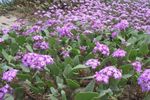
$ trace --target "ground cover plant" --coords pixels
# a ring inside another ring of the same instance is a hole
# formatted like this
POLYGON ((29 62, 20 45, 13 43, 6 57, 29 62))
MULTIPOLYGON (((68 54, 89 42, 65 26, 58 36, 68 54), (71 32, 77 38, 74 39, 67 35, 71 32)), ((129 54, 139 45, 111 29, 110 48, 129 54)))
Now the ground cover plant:
POLYGON ((64 3, 63 6, 55 5, 49 7, 49 10, 39 10, 33 14, 40 19, 41 19, 32 26, 26 26, 23 20, 19 20, 20 24, 15 24, 10 28, 4 28, 1 30, 0 47, 0 56, 1 60, 0 67, 1 76, 0 83, 0 100, 53 100, 126 100, 149 100, 150 96, 149 92, 150 90, 150 70, 149 66, 150 62, 150 22, 150 12, 148 0, 136 0, 138 1, 120 0, 109 1, 101 0, 94 0, 76 1, 72 1, 80 5, 71 6, 64 3), (130 91, 125 90, 129 85, 130 91), (130 96, 125 95, 128 91, 130 96))

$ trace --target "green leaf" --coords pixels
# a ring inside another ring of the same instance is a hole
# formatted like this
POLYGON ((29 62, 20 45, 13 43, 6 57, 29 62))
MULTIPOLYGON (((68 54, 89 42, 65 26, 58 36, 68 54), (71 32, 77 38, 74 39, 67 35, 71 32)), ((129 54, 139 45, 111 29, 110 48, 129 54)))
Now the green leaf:
POLYGON ((132 76, 134 73, 132 66, 129 64, 128 64, 121 66, 121 67, 123 75, 123 78, 126 79, 132 76))
POLYGON ((95 80, 92 80, 86 87, 84 91, 87 92, 93 92, 95 84, 95 80))
POLYGON ((150 94, 149 94, 143 98, 145 99, 143 100, 149 100, 150 98, 150 94))
POLYGON ((67 100, 65 91, 61 90, 62 100, 67 100))
POLYGON ((149 53, 149 49, 147 44, 144 44, 140 46, 139 52, 142 56, 148 54, 149 53))
POLYGON ((63 75, 65 78, 69 78, 71 75, 72 68, 71 65, 68 64, 65 68, 63 74, 63 75))
POLYGON ((16 76, 22 80, 30 79, 32 77, 28 74, 19 74, 16 76))
POLYGON ((33 51, 32 47, 28 44, 27 43, 26 47, 30 52, 34 52, 33 51))
POLYGON ((22 36, 18 36, 20 37, 16 38, 16 42, 20 45, 23 45, 26 41, 26 37, 22 36))
POLYGON ((29 68, 22 65, 19 67, 21 67, 23 72, 25 72, 29 73, 30 71, 30 69, 29 68))
POLYGON ((77 94, 76 93, 74 100, 90 100, 94 99, 94 98, 99 96, 99 94, 95 92, 81 92, 77 94))
POLYGON ((49 96, 50 100, 58 100, 56 97, 51 94, 49 96))
POLYGON ((102 97, 106 95, 107 94, 108 94, 112 95, 113 93, 111 89, 106 89, 108 90, 101 90, 100 93, 100 97, 102 97))
POLYGON ((66 80, 68 86, 73 89, 77 88, 81 87, 80 86, 77 81, 69 79, 66 80))
POLYGON ((82 65, 80 64, 76 66, 71 70, 83 69, 88 68, 88 66, 82 65))
POLYGON ((58 89, 63 89, 64 87, 63 82, 65 81, 63 79, 57 76, 56 78, 56 82, 58 87, 58 89))
POLYGON ((53 95, 54 96, 58 96, 59 94, 57 90, 55 88, 51 87, 50 90, 53 95))
POLYGON ((73 61, 74 65, 76 65, 80 64, 79 57, 78 55, 74 57, 73 61))
POLYGON ((137 56, 137 50, 134 49, 130 51, 128 55, 128 59, 131 60, 135 60, 135 59, 137 56))
POLYGON ((12 56, 10 56, 3 48, 2 53, 5 59, 9 62, 12 60, 12 56))
POLYGON ((3 35, 2 38, 4 40, 5 40, 9 39, 9 35, 5 34, 7 35, 3 35))
POLYGON ((122 76, 123 79, 127 79, 131 77, 133 74, 126 74, 122 76))
POLYGON ((5 98, 4 96, 5 99, 3 100, 14 100, 14 97, 10 94, 5 94, 5 98))
POLYGON ((48 65, 47 68, 49 68, 51 72, 51 74, 58 76, 60 71, 60 68, 55 64, 51 64, 53 65, 48 65))

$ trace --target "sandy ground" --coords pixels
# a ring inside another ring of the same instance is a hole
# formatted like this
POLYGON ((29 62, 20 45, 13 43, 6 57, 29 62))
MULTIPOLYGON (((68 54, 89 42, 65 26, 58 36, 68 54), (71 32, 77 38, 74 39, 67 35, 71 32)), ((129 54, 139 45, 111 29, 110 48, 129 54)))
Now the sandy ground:
POLYGON ((18 19, 14 16, 12 15, 7 16, 9 15, 5 16, 3 15, 1 16, 0 17, 0 29, 3 28, 9 27, 18 19))

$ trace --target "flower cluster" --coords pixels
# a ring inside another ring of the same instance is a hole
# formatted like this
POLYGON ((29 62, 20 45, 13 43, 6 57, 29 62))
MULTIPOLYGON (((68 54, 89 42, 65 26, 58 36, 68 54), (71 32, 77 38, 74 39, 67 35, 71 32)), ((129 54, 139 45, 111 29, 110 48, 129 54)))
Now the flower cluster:
POLYGON ((121 30, 125 30, 128 26, 129 28, 129 24, 127 20, 121 20, 121 22, 115 25, 114 28, 114 29, 121 30))
POLYGON ((10 82, 16 77, 18 70, 14 69, 11 69, 3 73, 2 79, 8 82, 10 82))
POLYGON ((103 54, 104 55, 108 56, 110 54, 109 47, 107 45, 99 43, 100 42, 96 42, 96 45, 93 50, 94 53, 99 52, 103 54))
POLYGON ((61 52, 61 56, 62 54, 63 58, 66 58, 70 56, 70 54, 69 56, 70 51, 64 50, 61 52))
POLYGON ((74 24, 72 25, 79 28, 78 29, 83 31, 83 32, 87 30, 92 31, 99 31, 105 27, 112 28, 116 28, 120 30, 123 30, 129 26, 129 25, 134 28, 138 30, 142 30, 147 31, 149 32, 150 28, 149 22, 150 14, 150 10, 148 0, 143 0, 145 1, 139 0, 134 1, 124 0, 123 1, 117 0, 113 0, 109 2, 107 2, 104 0, 78 0, 78 2, 80 1, 84 1, 84 3, 81 3, 80 6, 76 7, 72 7, 74 8, 68 10, 64 10, 60 8, 56 5, 49 7, 49 10, 45 11, 39 11, 35 12, 36 17, 38 14, 40 18, 41 17, 45 17, 52 20, 42 24, 44 27, 51 26, 55 21, 55 23, 59 28, 57 29, 56 27, 56 31, 60 33, 63 36, 68 36, 72 35, 70 31, 70 28, 66 27, 66 23, 70 23, 74 24), (49 22, 50 24, 50 25, 48 24, 49 22), (76 23, 77 21, 77 25, 76 23))
POLYGON ((142 66, 141 62, 137 61, 133 62, 131 65, 133 66, 134 70, 138 71, 136 72, 141 72, 142 70, 142 66))
POLYGON ((117 50, 113 52, 112 56, 117 58, 121 58, 126 56, 126 51, 125 51, 121 49, 117 49, 117 50))
POLYGON ((44 69, 45 66, 46 68, 46 65, 53 64, 54 62, 52 57, 48 55, 44 55, 33 53, 28 53, 24 55, 22 59, 22 62, 24 66, 29 67, 33 69, 37 69, 40 70, 44 69))
POLYGON ((98 59, 88 59, 90 60, 86 61, 85 65, 88 66, 92 67, 92 69, 96 69, 96 67, 100 65, 100 61, 99 63, 98 59))
POLYGON ((7 28, 3 28, 2 31, 3 34, 5 35, 9 33, 10 31, 11 30, 7 28))
POLYGON ((146 70, 142 73, 138 79, 138 83, 141 87, 143 92, 149 92, 150 90, 150 69, 144 69, 146 70))
POLYGON ((44 41, 42 36, 38 35, 33 36, 32 39, 36 42, 33 44, 33 48, 45 50, 49 48, 49 43, 44 41))
POLYGON ((77 28, 71 23, 68 23, 66 24, 62 27, 57 27, 56 30, 59 34, 61 36, 65 36, 70 37, 74 34, 71 33, 71 29, 72 30, 77 28))
POLYGON ((3 99, 5 95, 6 94, 10 92, 10 86, 7 84, 1 88, 0 89, 0 100, 4 100, 3 99))
POLYGON ((4 42, 4 39, 2 38, 0 38, 0 43, 4 42))
POLYGON ((44 41, 43 42, 37 41, 39 42, 35 42, 33 45, 34 48, 39 49, 45 50, 49 49, 49 43, 48 43, 44 41))
POLYGON ((35 41, 40 41, 44 38, 43 37, 39 35, 36 35, 31 38, 35 41))
POLYGON ((96 72, 96 74, 94 76, 97 82, 108 84, 109 83, 109 79, 111 78, 120 79, 122 78, 122 74, 121 71, 113 66, 110 66, 106 67, 98 72, 96 72))

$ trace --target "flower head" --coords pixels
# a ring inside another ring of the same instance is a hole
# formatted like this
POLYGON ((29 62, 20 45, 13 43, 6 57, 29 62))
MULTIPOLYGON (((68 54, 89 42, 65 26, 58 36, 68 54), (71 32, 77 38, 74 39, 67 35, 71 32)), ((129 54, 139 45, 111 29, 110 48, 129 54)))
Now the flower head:
POLYGON ((10 87, 7 83, 6 85, 1 88, 0 89, 0 100, 4 100, 3 99, 5 95, 5 94, 9 93, 11 88, 10 87))
POLYGON ((140 76, 138 79, 138 83, 141 87, 143 92, 149 92, 150 90, 150 69, 146 69, 140 76))
POLYGON ((45 50, 49 48, 49 44, 48 43, 44 41, 43 42, 37 41, 39 42, 35 42, 33 45, 34 48, 39 49, 45 50))
POLYGON ((97 82, 99 82, 103 83, 108 84, 110 78, 113 78, 118 80, 122 78, 122 74, 121 71, 113 66, 109 66, 104 68, 98 72, 96 72, 96 74, 94 76, 97 82))
POLYGON ((113 52, 112 56, 117 58, 121 58, 126 56, 126 51, 125 51, 121 49, 117 49, 117 50, 113 52))
POLYGON ((22 62, 24 66, 29 67, 33 69, 43 70, 44 68, 45 67, 50 64, 53 64, 54 62, 52 57, 48 55, 44 55, 33 53, 28 53, 24 55, 22 59, 22 62))
POLYGON ((119 30, 123 30, 127 28, 128 26, 129 28, 129 24, 127 20, 121 20, 121 22, 115 25, 114 28, 119 30))
POLYGON ((3 73, 2 79, 8 82, 10 82, 16 77, 18 70, 14 69, 11 69, 3 73))
POLYGON ((99 63, 98 59, 88 59, 90 60, 86 61, 85 65, 92 67, 92 69, 96 69, 96 67, 100 65, 100 61, 99 63))
POLYGON ((43 37, 39 35, 36 35, 32 37, 34 41, 39 41, 43 39, 43 37))
POLYGON ((136 70, 137 72, 141 72, 142 70, 142 66, 141 62, 137 61, 136 61, 132 63, 132 65, 135 71, 136 70))
POLYGON ((64 50, 61 52, 61 54, 63 57, 64 58, 71 56, 69 55, 70 51, 64 50))
POLYGON ((3 34, 5 35, 9 33, 11 31, 7 28, 3 28, 2 31, 3 34))
POLYGON ((94 53, 99 52, 103 54, 104 55, 108 56, 110 54, 109 47, 106 45, 102 44, 98 42, 96 42, 96 45, 93 50, 94 53))

